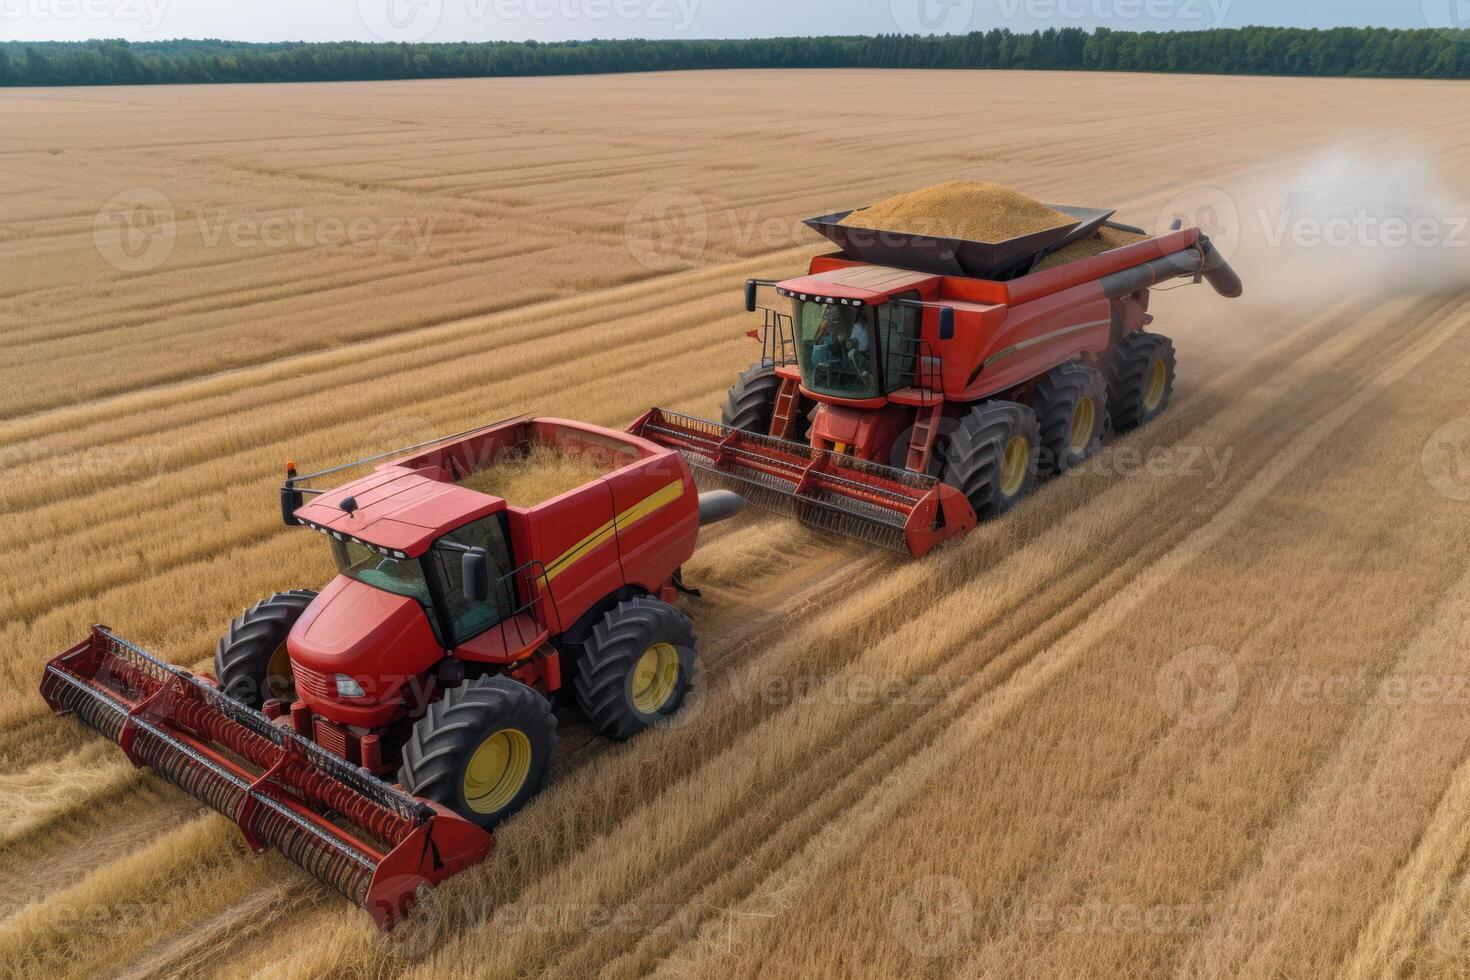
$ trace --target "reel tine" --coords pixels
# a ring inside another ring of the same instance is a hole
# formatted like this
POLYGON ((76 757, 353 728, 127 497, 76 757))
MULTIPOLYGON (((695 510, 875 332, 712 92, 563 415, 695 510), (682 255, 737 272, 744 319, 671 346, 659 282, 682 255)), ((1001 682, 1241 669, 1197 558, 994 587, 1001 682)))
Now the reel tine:
POLYGON ((637 434, 681 453, 696 473, 743 495, 755 507, 792 515, 809 527, 912 555, 908 532, 910 518, 939 482, 932 476, 896 469, 768 436, 733 429, 715 422, 655 409, 643 420, 637 434))
POLYGON ((187 672, 163 662, 98 625, 87 639, 49 661, 42 676, 41 694, 58 713, 69 713, 119 746, 135 765, 148 767, 237 824, 254 851, 274 847, 287 858, 369 911, 382 928, 391 928, 411 907, 420 886, 431 886, 482 859, 494 845, 492 836, 454 813, 419 800, 336 757, 256 712, 233 701, 187 672))

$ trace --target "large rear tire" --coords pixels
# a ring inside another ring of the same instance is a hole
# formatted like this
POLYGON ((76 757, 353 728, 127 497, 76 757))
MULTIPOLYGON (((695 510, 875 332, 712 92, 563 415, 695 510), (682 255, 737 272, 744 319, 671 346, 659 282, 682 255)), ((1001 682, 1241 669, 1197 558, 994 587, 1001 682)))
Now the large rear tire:
POLYGON ((225 694, 239 703, 259 709, 267 698, 276 698, 287 704, 294 698, 294 684, 285 642, 290 631, 317 593, 310 590, 293 590, 275 594, 257 603, 234 620, 227 631, 217 642, 215 656, 216 677, 225 694))
POLYGON ((668 604, 644 595, 626 600, 607 613, 584 644, 574 685, 577 698, 584 713, 608 738, 625 740, 677 711, 692 687, 696 656, 692 620, 668 604))
POLYGON ((1121 432, 1145 424, 1160 415, 1168 406, 1175 378, 1176 356, 1172 341, 1166 336, 1137 331, 1124 339, 1114 351, 1110 362, 1109 381, 1109 409, 1114 427, 1121 432))
POLYGON ((965 493, 980 521, 992 519, 1006 512, 1031 490, 1036 480, 1041 433, 1035 415, 1027 406, 1007 401, 990 401, 978 405, 962 416, 947 437, 941 453, 943 480, 965 493))
POLYGON ((1107 420, 1108 392, 1106 381, 1099 371, 1080 361, 1073 361, 1054 368, 1038 382, 1031 400, 1039 425, 1042 450, 1038 469, 1041 476, 1058 475, 1081 463, 1099 449, 1107 420))
MULTIPOLYGON (((721 414, 722 423, 729 427, 764 435, 770 434, 775 406, 782 379, 776 375, 774 365, 759 362, 741 373, 736 382, 729 390, 721 414)), ((808 412, 799 410, 793 422, 793 429, 789 437, 792 441, 805 442, 810 425, 808 412)))
POLYGON ((416 722, 402 752, 398 778, 404 790, 442 805, 489 830, 524 807, 548 782, 556 739, 556 722, 549 701, 538 692, 508 677, 480 677, 450 690, 416 722))

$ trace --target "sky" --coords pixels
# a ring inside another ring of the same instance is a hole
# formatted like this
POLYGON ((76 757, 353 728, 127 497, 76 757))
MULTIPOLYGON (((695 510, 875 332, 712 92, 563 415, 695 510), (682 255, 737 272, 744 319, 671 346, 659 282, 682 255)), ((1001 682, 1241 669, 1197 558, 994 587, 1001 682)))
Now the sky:
POLYGON ((78 40, 110 36, 139 41, 186 37, 211 37, 248 41, 308 40, 417 41, 554 40, 627 37, 692 38, 834 34, 953 33, 1002 27, 1022 32, 1053 26, 1108 27, 1125 30, 1237 27, 1254 24, 1308 27, 1349 26, 1470 27, 1470 0, 0 0, 0 40, 78 40))

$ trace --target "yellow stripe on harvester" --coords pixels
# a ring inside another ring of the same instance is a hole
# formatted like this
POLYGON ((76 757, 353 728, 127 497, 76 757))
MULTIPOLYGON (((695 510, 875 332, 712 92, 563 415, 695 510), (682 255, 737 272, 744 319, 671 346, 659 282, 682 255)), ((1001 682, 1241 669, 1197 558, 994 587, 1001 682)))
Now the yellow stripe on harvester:
POLYGON ((681 498, 685 490, 684 481, 680 478, 655 492, 619 514, 612 520, 585 537, 546 566, 545 580, 549 581, 613 537, 618 527, 626 527, 650 515, 659 509, 681 498))

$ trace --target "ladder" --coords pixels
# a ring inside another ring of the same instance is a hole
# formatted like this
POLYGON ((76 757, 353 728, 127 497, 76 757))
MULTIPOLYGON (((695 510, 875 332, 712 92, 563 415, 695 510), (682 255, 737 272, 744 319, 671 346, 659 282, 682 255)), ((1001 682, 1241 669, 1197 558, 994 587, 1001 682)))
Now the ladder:
POLYGON ((916 412, 916 418, 909 443, 906 464, 908 470, 919 473, 927 473, 939 426, 938 424, 942 413, 943 401, 935 398, 932 403, 919 407, 916 412))
POLYGON ((790 378, 783 378, 775 403, 770 432, 773 437, 790 440, 796 414, 799 410, 799 382, 790 378))

